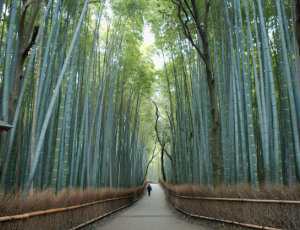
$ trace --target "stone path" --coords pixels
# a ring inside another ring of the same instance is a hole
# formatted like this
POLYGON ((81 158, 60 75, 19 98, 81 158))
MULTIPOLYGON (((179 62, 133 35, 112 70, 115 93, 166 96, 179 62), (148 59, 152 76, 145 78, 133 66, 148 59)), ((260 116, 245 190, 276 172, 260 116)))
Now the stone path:
POLYGON ((190 224, 184 221, 177 218, 169 209, 165 199, 165 195, 163 189, 159 185, 155 184, 151 184, 152 188, 151 196, 150 197, 146 194, 138 201, 125 211, 119 215, 113 220, 95 229, 100 230, 162 230, 206 230, 207 228, 196 225, 190 224))

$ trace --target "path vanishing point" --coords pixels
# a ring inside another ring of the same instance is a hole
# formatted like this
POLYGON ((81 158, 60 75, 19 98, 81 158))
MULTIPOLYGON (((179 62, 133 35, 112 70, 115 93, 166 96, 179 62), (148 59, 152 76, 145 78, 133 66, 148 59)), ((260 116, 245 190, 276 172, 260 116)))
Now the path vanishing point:
POLYGON ((190 224, 184 221, 177 218, 168 207, 163 189, 157 184, 151 184, 152 188, 151 196, 149 198, 148 193, 143 196, 140 200, 135 203, 130 207, 111 221, 95 229, 99 230, 163 230, 207 230, 207 228, 196 225, 190 224))

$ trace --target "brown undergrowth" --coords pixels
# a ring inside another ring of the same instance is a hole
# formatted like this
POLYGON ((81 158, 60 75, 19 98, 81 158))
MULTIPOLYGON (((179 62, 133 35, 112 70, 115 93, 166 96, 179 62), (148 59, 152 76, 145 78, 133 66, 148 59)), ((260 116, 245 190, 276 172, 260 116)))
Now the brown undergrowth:
POLYGON ((228 187, 222 186, 217 188, 202 186, 197 186, 188 184, 180 185, 172 185, 165 182, 165 185, 169 191, 171 191, 179 195, 194 197, 224 198, 230 198, 253 199, 281 200, 300 200, 300 185, 296 185, 293 187, 284 187, 276 185, 270 185, 261 187, 256 189, 250 186, 234 186, 228 187))
POLYGON ((210 217, 223 220, 234 221, 240 223, 256 225, 284 229, 299 229, 300 223, 300 204, 291 204, 273 203, 261 202, 263 203, 250 202, 230 201, 191 199, 182 198, 177 196, 172 193, 182 196, 190 197, 213 198, 235 198, 246 199, 269 200, 285 200, 300 201, 300 185, 296 185, 293 187, 283 187, 276 185, 271 185, 258 188, 253 188, 250 186, 219 187, 215 189, 211 187, 187 185, 173 185, 160 181, 165 189, 171 201, 175 206, 188 213, 200 216, 210 217))
POLYGON ((28 197, 23 203, 22 200, 24 192, 11 193, 6 195, 0 193, 0 217, 19 215, 28 213, 53 209, 63 208, 85 204, 97 201, 115 198, 128 197, 126 198, 95 204, 80 208, 61 212, 26 218, 27 219, 0 222, 0 229, 51 229, 70 229, 88 221, 115 210, 131 203, 144 193, 142 193, 146 184, 146 181, 142 186, 132 189, 91 189, 82 191, 78 190, 65 190, 59 193, 57 196, 53 195, 51 190, 42 191, 42 192, 35 191, 33 195, 28 197))

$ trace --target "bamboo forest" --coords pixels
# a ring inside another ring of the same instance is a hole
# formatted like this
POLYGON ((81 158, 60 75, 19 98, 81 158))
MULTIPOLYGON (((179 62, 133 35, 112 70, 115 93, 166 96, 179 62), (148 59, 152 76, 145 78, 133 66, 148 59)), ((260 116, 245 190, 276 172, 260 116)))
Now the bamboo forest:
POLYGON ((144 181, 158 182, 161 174, 161 181, 173 186, 188 184, 212 189, 249 186, 255 190, 272 184, 283 188, 298 188, 300 175, 300 0, 81 0, 0 0, 0 150, 0 193, 4 196, 22 191, 23 201, 31 194, 50 190, 53 197, 64 191, 83 191, 101 188, 114 189, 133 189, 143 185, 144 181))

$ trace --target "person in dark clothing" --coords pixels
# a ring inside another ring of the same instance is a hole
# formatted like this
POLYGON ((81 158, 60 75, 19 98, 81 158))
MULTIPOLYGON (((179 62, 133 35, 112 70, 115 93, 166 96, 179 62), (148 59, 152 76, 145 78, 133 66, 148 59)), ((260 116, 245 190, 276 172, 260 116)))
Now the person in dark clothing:
POLYGON ((148 196, 150 196, 150 191, 151 193, 152 188, 149 183, 147 187, 148 192, 148 196))

